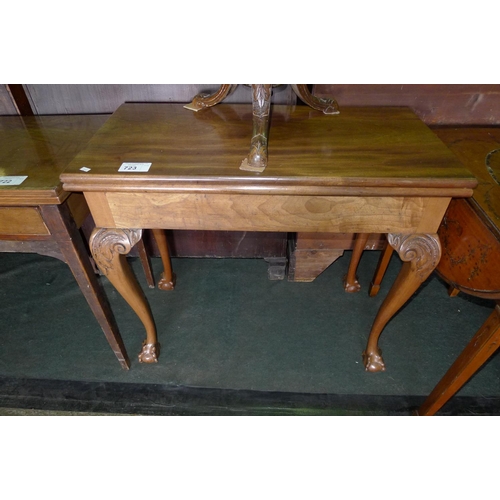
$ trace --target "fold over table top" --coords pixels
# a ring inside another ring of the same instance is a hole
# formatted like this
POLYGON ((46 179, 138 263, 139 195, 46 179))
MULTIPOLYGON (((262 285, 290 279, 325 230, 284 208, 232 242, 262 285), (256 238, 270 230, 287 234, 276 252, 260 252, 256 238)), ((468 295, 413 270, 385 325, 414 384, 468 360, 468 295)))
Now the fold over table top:
POLYGON ((197 112, 189 111, 179 104, 147 103, 126 103, 119 107, 69 165, 61 176, 64 188, 71 191, 195 192, 364 196, 410 196, 469 197, 478 182, 437 137, 408 107, 374 107, 342 108, 339 115, 325 115, 306 106, 272 106, 269 133, 269 164, 263 173, 246 172, 239 169, 242 160, 248 154, 252 132, 252 105, 222 104, 197 112), (147 172, 117 172, 121 165, 127 163, 152 163, 147 172), (90 170, 81 172, 82 166, 90 170))

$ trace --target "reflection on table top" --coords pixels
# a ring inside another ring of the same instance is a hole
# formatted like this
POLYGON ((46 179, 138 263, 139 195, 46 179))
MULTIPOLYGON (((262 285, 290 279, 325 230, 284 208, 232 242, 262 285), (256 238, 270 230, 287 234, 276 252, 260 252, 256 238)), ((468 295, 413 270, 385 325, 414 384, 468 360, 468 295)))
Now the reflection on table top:
POLYGON ((493 151, 500 149, 500 127, 447 127, 433 130, 436 134, 447 146, 473 175, 477 178, 478 184, 474 191, 472 201, 500 234, 500 188, 491 175, 486 164, 487 157, 493 151))
POLYGON ((20 185, 1 185, 0 190, 0 204, 10 204, 36 197, 51 203, 63 201, 67 194, 63 192, 59 177, 61 172, 107 119, 110 115, 65 115, 63 116, 32 116, 28 117, 10 116, 0 116, 0 176, 28 176, 20 185))
POLYGON ((221 104, 195 113, 185 109, 180 104, 126 103, 117 110, 71 163, 61 176, 65 188, 71 190, 107 190, 202 191, 208 189, 221 192, 230 190, 254 192, 313 194, 376 195, 393 194, 396 187, 401 195, 420 195, 423 188, 429 196, 468 196, 477 182, 428 127, 409 108, 343 108, 339 115, 329 116, 305 106, 272 106, 269 139, 269 163, 264 173, 243 172, 238 168, 247 153, 252 132, 252 109, 250 105, 221 104), (141 173, 117 172, 123 162, 151 163, 150 171, 141 173), (86 173, 79 171, 83 166, 91 170, 86 173))

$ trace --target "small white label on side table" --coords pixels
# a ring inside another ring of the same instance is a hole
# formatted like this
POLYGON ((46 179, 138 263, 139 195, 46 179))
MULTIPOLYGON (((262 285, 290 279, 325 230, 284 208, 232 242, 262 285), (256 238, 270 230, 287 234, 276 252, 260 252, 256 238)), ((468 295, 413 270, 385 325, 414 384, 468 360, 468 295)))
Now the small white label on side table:
POLYGON ((0 186, 5 186, 20 185, 29 176, 0 176, 0 186))
POLYGON ((120 172, 145 172, 149 171, 150 167, 151 167, 152 163, 142 163, 132 162, 128 162, 126 163, 122 163, 122 164, 118 170, 120 172))

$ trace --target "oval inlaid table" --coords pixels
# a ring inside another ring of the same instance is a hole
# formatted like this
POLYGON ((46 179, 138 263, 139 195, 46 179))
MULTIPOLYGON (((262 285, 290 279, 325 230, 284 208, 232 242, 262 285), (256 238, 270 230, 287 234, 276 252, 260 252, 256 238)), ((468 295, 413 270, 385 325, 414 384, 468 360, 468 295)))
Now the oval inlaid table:
POLYGON ((375 372, 386 367, 378 346, 378 339, 385 326, 435 268, 442 253, 437 230, 452 197, 470 197, 477 181, 416 115, 409 108, 344 108, 339 115, 330 116, 306 106, 273 106, 270 115, 270 136, 266 172, 250 172, 239 169, 251 138, 252 106, 223 103, 192 113, 179 104, 126 103, 118 108, 61 175, 65 190, 84 192, 96 225, 90 244, 96 263, 140 318, 146 330, 146 338, 139 358, 145 362, 157 362, 159 346, 155 323, 148 304, 124 257, 141 238, 142 228, 167 229, 351 233, 385 233, 404 262, 400 273, 375 318, 364 354, 365 369, 375 372))
POLYGON ((478 179, 478 184, 472 198, 452 200, 438 232, 443 244, 443 256, 435 272, 450 285, 450 295, 454 296, 460 292, 494 301, 494 308, 490 315, 437 385, 417 412, 420 415, 434 415, 484 364, 497 350, 500 345, 500 154, 500 128, 496 127, 476 128, 451 128, 435 129, 436 134, 478 179))

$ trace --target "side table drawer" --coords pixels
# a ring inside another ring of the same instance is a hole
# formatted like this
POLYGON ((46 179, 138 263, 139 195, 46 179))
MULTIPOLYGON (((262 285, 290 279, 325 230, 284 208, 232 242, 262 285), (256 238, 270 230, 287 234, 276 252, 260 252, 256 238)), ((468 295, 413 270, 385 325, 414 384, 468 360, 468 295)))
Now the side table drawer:
POLYGON ((45 224, 41 215, 37 208, 33 207, 0 207, 0 235, 50 235, 49 231, 45 224))

